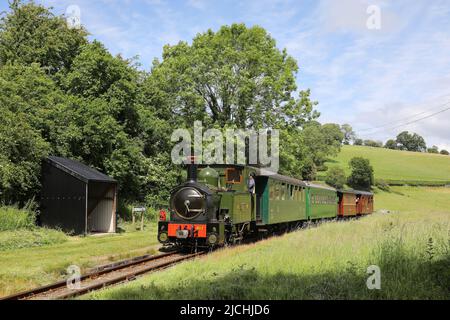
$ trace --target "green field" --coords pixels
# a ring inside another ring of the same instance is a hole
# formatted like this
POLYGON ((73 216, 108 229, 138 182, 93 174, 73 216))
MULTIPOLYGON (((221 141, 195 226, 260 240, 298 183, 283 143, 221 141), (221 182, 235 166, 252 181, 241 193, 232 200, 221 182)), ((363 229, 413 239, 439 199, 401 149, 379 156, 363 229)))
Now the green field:
MULTIPOLYGON (((84 273, 88 268, 113 261, 146 254, 156 253, 157 249, 156 230, 155 223, 150 223, 144 231, 137 231, 130 225, 126 225, 126 232, 113 235, 81 237, 67 237, 66 243, 46 245, 33 248, 29 248, 0 251, 0 297, 57 281, 66 278, 66 268, 71 265, 78 265, 84 273)), ((0 242, 2 238, 11 237, 11 231, 0 232, 0 242)), ((28 234, 21 231, 20 235, 24 236, 28 234)), ((25 231, 31 233, 36 231, 25 231)))
POLYGON ((378 192, 376 196, 377 208, 394 210, 390 213, 381 211, 368 217, 353 221, 324 223, 318 226, 254 244, 221 250, 203 258, 175 266, 167 271, 154 273, 129 284, 96 292, 84 297, 91 299, 433 299, 450 299, 450 188, 426 188, 394 187, 392 193, 378 192), (367 268, 372 264, 381 268, 381 290, 368 290, 366 286, 367 268))
MULTIPOLYGON (((350 159, 357 156, 361 157, 368 158, 374 168, 376 180, 384 180, 390 183, 399 184, 414 184, 419 183, 432 185, 435 183, 446 184, 450 184, 450 156, 434 154, 392 150, 388 149, 359 146, 343 146, 339 155, 325 164, 329 167, 337 165, 341 166, 346 170, 347 175, 351 172, 348 166, 350 159)), ((323 176, 322 172, 319 176, 323 176)))

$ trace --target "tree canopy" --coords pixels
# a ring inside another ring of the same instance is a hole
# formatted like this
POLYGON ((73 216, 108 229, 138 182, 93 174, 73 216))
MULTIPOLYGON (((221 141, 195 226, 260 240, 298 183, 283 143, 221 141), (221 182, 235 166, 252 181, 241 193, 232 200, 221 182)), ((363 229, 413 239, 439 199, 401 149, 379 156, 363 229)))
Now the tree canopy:
POLYGON ((311 91, 297 91, 296 78, 299 69, 297 63, 286 51, 277 48, 275 40, 260 26, 248 27, 241 23, 222 27, 216 32, 209 30, 196 36, 190 44, 184 42, 163 47, 162 61, 155 60, 149 73, 139 69, 136 60, 113 56, 101 42, 88 40, 86 29, 70 29, 64 18, 53 14, 50 9, 32 2, 13 0, 10 9, 0 20, 0 106, 2 114, 0 121, 0 202, 24 202, 39 193, 40 162, 50 154, 77 159, 108 174, 119 181, 121 200, 146 203, 151 205, 166 204, 169 192, 179 177, 179 169, 171 163, 170 152, 173 145, 169 138, 175 128, 190 128, 195 120, 201 120, 205 127, 251 129, 269 128, 280 130, 280 172, 299 178, 312 179, 328 157, 336 155, 349 133, 336 124, 321 124, 317 121, 320 115, 315 109, 317 103, 311 99, 311 91))
POLYGON ((424 152, 426 149, 426 144, 424 138, 417 134, 418 133, 413 133, 411 134, 407 131, 403 131, 397 136, 396 141, 399 149, 402 150, 417 152, 424 152))
POLYGON ((259 128, 276 126, 280 121, 299 125, 304 122, 305 117, 312 117, 312 104, 301 99, 296 100, 291 94, 296 90, 295 75, 298 69, 297 63, 285 50, 281 51, 276 47, 276 42, 263 28, 256 26, 249 28, 242 24, 234 24, 230 26, 223 26, 216 32, 209 30, 196 36, 190 45, 183 41, 174 46, 166 45, 163 51, 163 60, 154 62, 151 76, 155 78, 154 85, 165 94, 165 98, 173 113, 184 117, 189 124, 198 119, 208 124, 217 123, 221 126, 228 124, 234 124, 241 128, 259 128))
POLYGON ((370 190, 372 185, 374 184, 374 172, 373 168, 370 164, 370 160, 360 157, 355 157, 350 160, 349 165, 351 169, 351 173, 348 179, 348 185, 355 189, 366 190, 370 190))

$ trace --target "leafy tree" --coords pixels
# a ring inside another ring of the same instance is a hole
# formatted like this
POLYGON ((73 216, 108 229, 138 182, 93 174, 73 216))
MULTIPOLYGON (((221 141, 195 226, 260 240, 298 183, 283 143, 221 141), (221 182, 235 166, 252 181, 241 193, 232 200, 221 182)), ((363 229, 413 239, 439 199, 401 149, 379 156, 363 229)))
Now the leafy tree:
POLYGON ((381 148, 383 146, 382 142, 378 141, 370 140, 364 140, 364 145, 370 147, 381 148))
MULTIPOLYGON (((313 121, 304 127, 301 133, 301 142, 305 147, 306 154, 311 158, 316 167, 322 166, 328 157, 337 155, 339 153, 343 136, 338 125, 334 124, 329 124, 321 125, 320 123, 313 121)), ((296 143, 299 143, 298 139, 296 143)))
POLYGON ((54 111, 64 107, 65 99, 64 93, 60 91, 52 79, 45 74, 38 64, 33 63, 27 66, 15 64, 9 64, 0 68, 0 103, 2 110, 6 109, 16 114, 22 114, 24 120, 31 126, 40 133, 45 140, 52 141, 53 131, 59 124, 54 111))
POLYGON ((449 151, 448 151, 444 149, 440 151, 440 154, 445 155, 449 155, 450 154, 449 151))
POLYGON ((426 149, 426 144, 424 138, 419 135, 415 133, 411 134, 407 131, 405 131, 400 133, 397 137, 396 141, 399 147, 399 149, 404 150, 418 152, 424 152, 426 149))
POLYGON ((338 124, 328 123, 323 125, 322 126, 322 130, 325 140, 324 142, 329 146, 329 150, 328 154, 329 156, 333 156, 338 154, 341 148, 341 144, 343 139, 344 139, 344 134, 341 132, 340 127, 338 124))
POLYGON ((370 160, 360 157, 355 157, 350 160, 349 165, 351 169, 351 173, 348 179, 348 185, 355 189, 370 190, 370 189, 374 182, 374 172, 373 168, 370 164, 370 160))
POLYGON ((389 139, 385 144, 384 148, 395 150, 398 149, 397 142, 395 140, 391 139, 389 139))
POLYGON ((113 57, 104 47, 101 43, 95 41, 92 43, 88 44, 83 47, 80 53, 74 60, 73 67, 61 81, 64 89, 70 94, 90 100, 100 98, 108 104, 108 111, 119 124, 123 125, 124 131, 132 136, 137 136, 139 127, 138 122, 139 117, 136 105, 137 97, 139 93, 139 88, 140 74, 132 63, 134 61, 124 60, 120 57, 113 57))
POLYGON ((241 128, 253 128, 272 127, 280 123, 301 126, 307 118, 315 118, 319 115, 312 110, 314 104, 309 99, 309 93, 302 93, 299 99, 294 99, 291 94, 296 90, 295 75, 298 69, 297 62, 284 51, 280 51, 276 46, 276 42, 263 28, 256 26, 248 28, 243 24, 234 24, 230 26, 223 26, 216 32, 209 30, 196 36, 190 45, 185 41, 173 46, 165 46, 163 52, 163 60, 154 62, 151 76, 158 92, 165 101, 165 105, 174 114, 184 117, 188 124, 192 124, 194 120, 201 120, 206 124, 217 123, 221 126, 228 124, 234 124, 241 128))
POLYGON ((54 74, 61 70, 70 69, 73 59, 77 56, 80 51, 81 46, 87 42, 86 37, 87 33, 82 29, 69 29, 65 20, 61 17, 56 17, 46 8, 33 2, 25 3, 19 0, 13 0, 10 5, 10 12, 0 20, 0 66, 10 63, 18 63, 25 64, 38 63, 48 74, 54 74))
POLYGON ((336 166, 331 168, 330 168, 326 175, 325 182, 329 185, 337 189, 342 189, 344 186, 347 180, 344 170, 340 167, 336 166))
POLYGON ((432 146, 432 147, 427 149, 427 151, 428 153, 439 154, 439 150, 437 146, 432 146))
POLYGON ((26 114, 20 113, 15 113, 7 109, 2 109, 2 115, 0 118, 0 202, 5 203, 19 203, 23 205, 26 201, 35 195, 39 187, 39 180, 41 160, 49 154, 50 148, 49 144, 42 138, 39 131, 31 127, 27 120, 26 114))
POLYGON ((354 141, 353 145, 360 146, 362 146, 364 142, 363 141, 362 139, 358 138, 357 137, 354 141))
POLYGON ((341 130, 344 136, 343 140, 343 144, 345 145, 349 145, 352 140, 353 142, 356 138, 356 135, 352 128, 349 124, 345 124, 341 125, 341 130))

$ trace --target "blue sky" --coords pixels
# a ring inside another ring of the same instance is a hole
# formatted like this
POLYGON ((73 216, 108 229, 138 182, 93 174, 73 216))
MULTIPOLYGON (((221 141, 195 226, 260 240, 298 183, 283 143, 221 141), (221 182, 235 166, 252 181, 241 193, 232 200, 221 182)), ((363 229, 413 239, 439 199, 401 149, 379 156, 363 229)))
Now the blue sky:
MULTIPOLYGON (((321 122, 350 123, 360 137, 386 140, 404 130, 414 131, 424 136, 428 144, 450 149, 450 111, 410 125, 394 128, 398 124, 409 122, 445 108, 450 100, 450 0, 393 0, 389 1, 365 0, 227 0, 223 1, 207 0, 166 1, 162 0, 35 0, 47 6, 54 6, 54 14, 64 14, 69 5, 77 5, 81 12, 81 21, 91 34, 91 38, 100 40, 115 54, 121 53, 125 57, 139 56, 144 69, 148 70, 153 59, 161 55, 163 44, 175 44, 181 40, 190 41, 197 33, 210 29, 217 30, 221 25, 242 22, 250 26, 257 24, 265 28, 277 41, 278 48, 287 48, 289 54, 296 58, 300 67, 297 80, 299 89, 311 88, 313 98, 319 102, 318 110, 322 113, 321 122), (370 5, 378 6, 381 14, 380 30, 369 30, 366 25, 370 15, 366 11, 370 5), (378 129, 370 129, 387 124, 391 125, 378 129)), ((6 9, 5 1, 1 1, 0 10, 6 9)))

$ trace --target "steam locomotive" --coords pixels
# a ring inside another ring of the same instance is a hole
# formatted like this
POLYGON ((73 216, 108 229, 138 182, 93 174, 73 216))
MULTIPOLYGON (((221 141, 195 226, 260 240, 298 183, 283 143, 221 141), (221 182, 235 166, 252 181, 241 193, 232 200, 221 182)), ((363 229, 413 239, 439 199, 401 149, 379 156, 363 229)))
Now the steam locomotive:
POLYGON ((321 219, 365 215, 373 213, 373 193, 355 190, 337 190, 329 187, 313 184, 289 177, 266 172, 258 168, 244 165, 225 165, 199 166, 192 163, 187 166, 187 180, 171 190, 169 213, 161 212, 158 227, 158 241, 166 245, 178 245, 184 247, 213 247, 237 243, 248 237, 256 236, 298 228, 305 222, 321 219))

